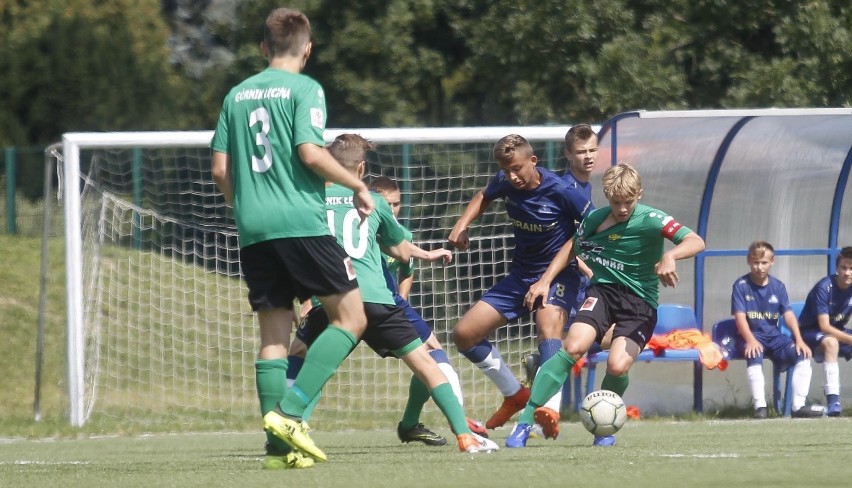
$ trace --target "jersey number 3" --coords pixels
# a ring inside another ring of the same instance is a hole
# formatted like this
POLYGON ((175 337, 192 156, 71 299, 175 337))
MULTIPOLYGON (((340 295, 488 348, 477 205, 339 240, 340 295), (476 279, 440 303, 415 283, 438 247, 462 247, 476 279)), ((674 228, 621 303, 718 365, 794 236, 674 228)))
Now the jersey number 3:
POLYGON ((263 173, 269 170, 273 163, 271 145, 268 136, 270 129, 269 114, 266 108, 262 107, 255 110, 250 113, 249 128, 253 127, 260 122, 260 131, 255 134, 255 145, 263 147, 263 155, 262 159, 252 154, 252 170, 259 173, 263 173))

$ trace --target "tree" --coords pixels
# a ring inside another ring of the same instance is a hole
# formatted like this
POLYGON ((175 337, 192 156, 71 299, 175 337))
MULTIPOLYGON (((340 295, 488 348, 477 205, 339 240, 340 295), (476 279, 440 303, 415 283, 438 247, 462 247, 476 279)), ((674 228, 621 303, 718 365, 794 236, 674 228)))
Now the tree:
POLYGON ((185 85, 168 64, 167 30, 160 16, 158 3, 127 0, 106 3, 81 0, 36 0, 3 5, 1 38, 5 47, 0 58, 0 91, 6 94, 0 113, 0 144, 44 144, 56 141, 65 131, 102 130, 138 130, 179 127, 192 121, 193 115, 180 109, 188 106, 185 85))

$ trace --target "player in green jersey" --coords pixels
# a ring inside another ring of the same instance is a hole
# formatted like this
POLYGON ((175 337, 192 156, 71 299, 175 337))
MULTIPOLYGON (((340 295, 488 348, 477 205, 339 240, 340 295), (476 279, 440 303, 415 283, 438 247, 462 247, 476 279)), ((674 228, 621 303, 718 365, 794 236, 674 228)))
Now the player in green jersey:
MULTIPOLYGON (((517 425, 506 441, 507 447, 525 447, 533 420, 533 410, 546 402, 565 381, 573 366, 595 342, 609 345, 608 369, 600 387, 622 396, 628 385, 628 371, 652 335, 655 327, 660 282, 665 286, 676 286, 679 280, 676 269, 676 261, 692 257, 705 249, 702 238, 664 212, 638 203, 642 195, 641 181, 638 172, 626 162, 608 168, 603 177, 603 191, 610 205, 594 211, 583 221, 576 233, 559 252, 537 283, 531 286, 524 302, 531 308, 550 289, 550 281, 577 255, 592 269, 591 284, 560 351, 542 365, 534 381, 530 399, 520 417, 517 425), (664 252, 664 240, 675 242, 674 248, 664 252)), ((615 436, 598 436, 594 441, 595 446, 610 446, 615 444, 615 436)))
MULTIPOLYGON (((325 180, 334 181, 354 190, 353 202, 362 220, 370 214, 374 204, 366 185, 339 165, 324 147, 326 109, 322 86, 301 72, 312 50, 310 23, 305 15, 295 10, 280 8, 269 13, 264 25, 261 50, 268 60, 268 68, 236 85, 225 97, 212 142, 212 176, 227 202, 233 205, 239 237, 241 269, 249 290, 249 302, 258 319, 260 334, 260 351, 255 364, 258 395, 262 414, 266 414, 288 393, 286 385, 287 353, 293 319, 293 301, 315 295, 328 307, 332 325, 316 344, 317 353, 305 359, 313 375, 298 379, 290 394, 313 396, 333 373, 364 331, 366 321, 358 285, 346 254, 329 234, 325 219, 325 180)), ((263 467, 269 469, 304 468, 312 465, 313 461, 269 433, 263 467)), ((298 431, 303 435, 308 426, 299 424, 298 431)))
MULTIPOLYGON (((427 391, 444 414, 456 435, 460 451, 470 453, 492 451, 498 448, 496 444, 471 432, 462 408, 449 383, 402 309, 396 305, 392 294, 387 285, 383 270, 382 248, 401 262, 408 262, 411 257, 433 261, 443 260, 451 255, 447 250, 426 251, 405 240, 405 230, 396 220, 387 202, 379 194, 372 194, 376 209, 363 226, 358 223, 357 209, 353 208, 352 191, 338 185, 332 185, 327 189, 326 202, 330 227, 337 240, 351 257, 363 296, 368 325, 361 339, 382 357, 398 357, 415 373, 411 384, 419 383, 420 388, 427 391)), ((359 179, 364 175, 366 167, 366 152, 373 146, 362 137, 354 134, 340 134, 330 146, 330 151, 339 162, 359 179)), ((279 437, 319 459, 324 459, 324 454, 312 445, 303 446, 289 434, 294 422, 287 418, 286 405, 282 404, 281 412, 274 410, 266 415, 267 426, 279 437)), ((325 305, 311 309, 297 333, 297 339, 308 347, 308 355, 312 353, 317 345, 314 339, 327 323, 325 305)), ((303 375, 308 367, 307 360, 299 376, 303 375)), ((298 348, 294 340, 293 353, 298 348)))
MULTIPOLYGON (((403 309, 433 358, 449 381, 460 404, 464 405, 460 381, 459 377, 432 328, 408 301, 414 278, 414 260, 404 263, 385 254, 385 277, 388 288, 392 291, 396 305, 403 309)), ((412 383, 402 421, 397 428, 398 437, 403 442, 419 441, 432 446, 447 443, 442 437, 426 428, 419 420, 424 405, 429 398, 428 391, 412 383)), ((386 176, 381 176, 371 181, 370 190, 379 193, 390 206, 395 218, 401 210, 401 191, 396 181, 386 176)), ((487 431, 481 423, 468 417, 468 427, 475 433, 484 437, 488 437, 487 431)), ((413 235, 410 230, 403 227, 406 232, 406 240, 413 242, 413 235)), ((443 264, 449 264, 452 255, 447 251, 448 255, 443 264)))

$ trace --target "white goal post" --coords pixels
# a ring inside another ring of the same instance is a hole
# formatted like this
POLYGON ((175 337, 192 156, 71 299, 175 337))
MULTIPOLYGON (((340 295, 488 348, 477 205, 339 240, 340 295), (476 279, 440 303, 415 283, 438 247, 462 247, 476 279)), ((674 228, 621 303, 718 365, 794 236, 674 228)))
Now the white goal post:
MULTIPOLYGON (((70 424, 82 427, 99 408, 100 397, 136 383, 135 377, 158 378, 117 395, 110 402, 110 409, 135 408, 140 398, 162 396, 164 405, 141 407, 166 412, 215 412, 223 417, 256 415, 258 401, 252 395, 256 328, 242 305, 222 305, 226 302, 246 302, 234 260, 218 262, 238 251, 235 230, 209 176, 209 146, 213 131, 65 133, 62 140, 67 308, 67 378, 70 424), (183 326, 184 320, 192 326, 186 337, 170 328, 147 345, 138 335, 117 337, 122 327, 183 326), (147 207, 149 202, 160 204, 175 197, 171 207, 207 210, 218 207, 215 223, 204 223, 195 210, 187 210, 191 223, 147 207), (143 196, 135 186, 143 177, 170 192, 143 196), (146 251, 138 250, 137 237, 156 233, 146 251), (198 318, 195 311, 228 308, 217 316, 198 318), (224 276, 235 291, 223 295, 216 291, 224 276), (142 149, 156 152, 142 155, 143 170, 131 162, 142 149), (187 343, 190 353, 172 352, 179 340, 187 343), (108 175, 124 178, 112 188, 104 185, 108 175), (157 364, 144 356, 169 350, 157 364), (185 233, 197 241, 177 243, 176 233, 185 233), (234 329, 213 331, 223 321, 234 322, 234 329), (235 375, 240 388, 228 396, 235 375), (117 376, 107 384, 100 376, 108 373, 117 376), (203 364, 185 356, 208 356, 203 364), (98 192, 97 200, 86 201, 88 192, 98 192), (138 319, 153 310, 158 317, 138 319), (103 274, 109 268, 120 268, 108 277, 103 274), (132 287, 132 304, 125 295, 132 287), (197 383, 211 383, 196 391, 197 383), (222 345, 231 340, 238 346, 222 345)), ((376 158, 369 160, 369 175, 395 176, 403 187, 403 220, 424 248, 439 247, 471 196, 499 169, 489 156, 494 143, 507 134, 518 133, 533 143, 541 165, 564 171, 563 142, 568 126, 529 127, 417 128, 407 129, 327 129, 326 142, 347 131, 360 134, 378 145, 376 158)), ((435 326, 463 380, 466 407, 484 414, 499 405, 499 392, 445 341, 455 321, 493 281, 507 271, 512 233, 499 205, 493 205, 486 216, 471 229, 473 248, 447 269, 421 269, 412 301, 435 326)), ((349 405, 353 390, 370 390, 361 385, 327 394, 335 409, 356 412, 379 404, 390 412, 401 412, 409 375, 399 363, 386 361, 386 376, 368 381, 383 383, 374 393, 382 397, 349 405)), ((521 324, 496 340, 516 344, 503 354, 520 377, 520 359, 533 343, 528 329, 521 324)), ((356 356, 350 368, 373 368, 379 363, 356 356)), ((352 381, 361 372, 339 372, 336 381, 352 381)))

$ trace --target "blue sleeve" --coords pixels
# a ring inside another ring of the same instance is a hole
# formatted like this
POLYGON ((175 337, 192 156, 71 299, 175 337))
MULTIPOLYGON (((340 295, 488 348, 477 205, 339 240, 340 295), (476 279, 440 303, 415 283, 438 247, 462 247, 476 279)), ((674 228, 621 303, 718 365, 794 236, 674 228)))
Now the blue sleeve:
POLYGON ((792 307, 791 307, 788 294, 785 285, 780 280, 777 282, 779 285, 779 290, 778 294, 779 304, 779 308, 782 316, 787 311, 792 311, 792 307))
POLYGON ((824 286, 821 281, 817 286, 815 296, 814 306, 815 310, 815 315, 825 314, 831 316, 830 301, 830 286, 824 286))
POLYGON ((739 277, 735 282, 732 288, 731 305, 731 316, 738 312, 746 313, 746 308, 745 301, 743 293, 738 284, 742 280, 739 277))

